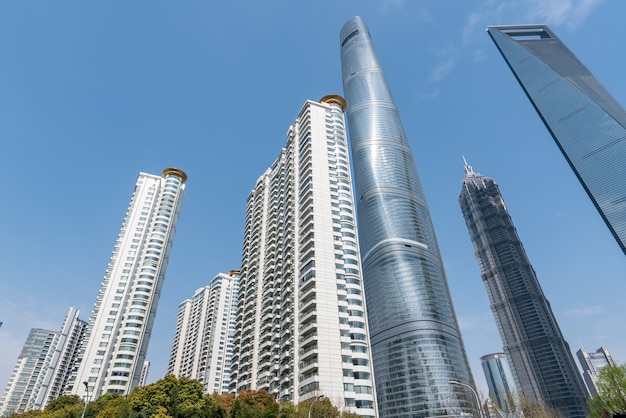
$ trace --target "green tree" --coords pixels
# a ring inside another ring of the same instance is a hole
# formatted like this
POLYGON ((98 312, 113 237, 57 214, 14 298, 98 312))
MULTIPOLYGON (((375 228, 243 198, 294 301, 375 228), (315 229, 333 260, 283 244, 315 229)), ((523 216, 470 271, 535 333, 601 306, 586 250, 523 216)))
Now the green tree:
POLYGON ((98 416, 98 414, 110 404, 119 398, 121 398, 121 395, 112 393, 105 393, 93 401, 88 403, 85 413, 85 418, 94 418, 98 416))
POLYGON ((82 402, 80 404, 70 405, 64 407, 60 409, 54 411, 50 413, 46 413, 45 416, 47 418, 79 418, 82 416, 84 405, 82 402))
POLYGON ((603 409, 607 410, 609 416, 617 414, 626 414, 626 365, 618 366, 609 366, 602 367, 599 373, 596 387, 598 394, 589 400, 590 417, 598 418, 603 416, 603 409))
POLYGON ((95 417, 98 418, 125 418, 129 416, 130 410, 128 402, 126 398, 122 396, 118 396, 118 397, 110 399, 102 409, 100 409, 95 417))
POLYGON ((272 395, 263 390, 250 390, 239 393, 234 402, 230 414, 230 418, 278 418, 279 411, 280 407, 272 395))
POLYGON ((295 405, 291 402, 287 401, 282 401, 284 402, 280 402, 279 408, 279 413, 278 417, 281 418, 298 418, 297 411, 297 406, 295 405))
POLYGON ((49 402, 45 409, 45 413, 50 413, 69 407, 77 405, 83 406, 84 404, 80 397, 77 395, 64 395, 66 396, 61 396, 49 402))
POLYGON ((43 411, 39 410, 30 410, 32 411, 27 411, 23 413, 19 414, 12 414, 8 416, 11 418, 43 418, 45 417, 45 413, 43 411))
POLYGON ((297 404, 297 418, 308 418, 310 410, 312 418, 340 418, 340 411, 333 405, 329 398, 325 397, 316 401, 315 397, 297 404))
POLYGON ((230 393, 219 394, 214 392, 210 397, 216 404, 222 407, 225 411, 227 416, 230 416, 231 409, 235 400, 235 395, 230 393))
POLYGON ((197 380, 193 380, 183 377, 179 379, 172 375, 168 375, 156 383, 136 389, 128 396, 128 405, 130 410, 129 417, 134 418, 168 417, 175 418, 225 418, 226 414, 223 408, 214 402, 211 397, 203 395, 202 386, 197 380))

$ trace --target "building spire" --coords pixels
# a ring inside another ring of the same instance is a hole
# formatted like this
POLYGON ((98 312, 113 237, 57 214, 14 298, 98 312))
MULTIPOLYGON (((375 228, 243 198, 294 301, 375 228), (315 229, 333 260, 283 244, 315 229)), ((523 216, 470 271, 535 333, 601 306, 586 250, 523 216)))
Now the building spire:
POLYGON ((471 175, 475 174, 472 168, 468 163, 464 156, 463 155, 464 166, 466 175, 471 175))

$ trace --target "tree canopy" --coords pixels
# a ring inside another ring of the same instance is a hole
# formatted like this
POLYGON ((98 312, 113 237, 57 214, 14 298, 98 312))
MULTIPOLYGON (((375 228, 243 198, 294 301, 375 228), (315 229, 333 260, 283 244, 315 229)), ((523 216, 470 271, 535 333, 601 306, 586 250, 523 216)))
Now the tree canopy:
POLYGON ((621 414, 626 414, 626 365, 618 366, 609 365, 604 367, 600 370, 596 384, 596 388, 598 395, 592 397, 589 403, 590 416, 594 418, 599 418, 605 416, 602 411, 606 411, 606 415, 611 416, 621 414))
POLYGON ((110 393, 104 394, 86 405, 79 396, 62 396, 50 402, 44 411, 29 411, 22 414, 12 414, 11 418, 80 418, 85 410, 85 418, 308 418, 309 409, 311 408, 311 418, 358 418, 356 414, 341 411, 327 398, 320 399, 311 407, 313 400, 308 400, 296 405, 289 402, 277 403, 273 396, 265 391, 249 390, 236 395, 228 394, 221 394, 204 395, 201 383, 184 377, 178 378, 171 374, 154 383, 137 389, 127 396, 110 393))

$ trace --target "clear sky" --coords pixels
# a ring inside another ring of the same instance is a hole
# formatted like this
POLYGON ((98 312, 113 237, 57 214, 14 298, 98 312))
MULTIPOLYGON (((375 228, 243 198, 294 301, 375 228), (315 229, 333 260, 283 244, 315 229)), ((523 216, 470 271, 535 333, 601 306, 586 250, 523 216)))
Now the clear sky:
POLYGON ((503 350, 457 199, 464 174, 463 155, 476 171, 494 178, 498 182, 520 236, 562 330, 574 352, 583 345, 591 351, 606 344, 618 362, 626 362, 626 324, 624 310, 626 260, 484 29, 488 25, 547 23, 623 106, 626 102, 624 42, 626 38, 626 2, 590 0, 462 1, 453 0, 319 1, 31 1, 0 1, 0 162, 5 174, 0 210, 0 388, 4 388, 30 327, 58 330, 69 306, 78 307, 82 319, 88 319, 139 171, 158 174, 168 166, 180 167, 190 176, 148 356, 152 364, 149 380, 154 382, 165 374, 179 304, 218 273, 239 267, 247 194, 284 145, 286 132, 305 100, 342 92, 338 37, 341 26, 354 15, 361 15, 367 23, 409 137, 434 222, 468 356, 480 391, 487 392, 479 356, 503 350))

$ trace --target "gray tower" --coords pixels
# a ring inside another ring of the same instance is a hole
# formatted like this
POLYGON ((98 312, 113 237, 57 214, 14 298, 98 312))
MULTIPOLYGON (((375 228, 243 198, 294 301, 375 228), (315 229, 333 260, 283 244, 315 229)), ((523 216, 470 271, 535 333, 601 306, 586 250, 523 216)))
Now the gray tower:
POLYGON ((346 97, 358 215, 358 226, 375 377, 380 417, 395 417, 459 416, 465 413, 475 413, 476 403, 467 385, 473 383, 449 291, 432 223, 411 150, 366 25, 359 16, 347 21, 341 31, 340 38, 344 93, 346 97))
POLYGON ((626 255, 626 154, 626 112, 587 69, 548 27, 543 25, 489 27, 487 30, 526 94, 621 248, 626 255))
POLYGON ((589 353, 584 347, 576 352, 579 362, 583 370, 583 377, 589 391, 592 396, 596 396, 598 393, 595 385, 598 378, 599 371, 606 366, 617 366, 616 362, 613 359, 607 347, 603 346, 593 352, 589 353))
POLYGON ((466 164, 466 173, 459 201, 481 271, 481 276, 489 297, 492 311, 496 320, 507 358, 512 369, 518 391, 525 400, 559 410, 565 417, 585 417, 587 392, 569 349, 522 245, 497 185, 492 179, 476 173, 466 164))

